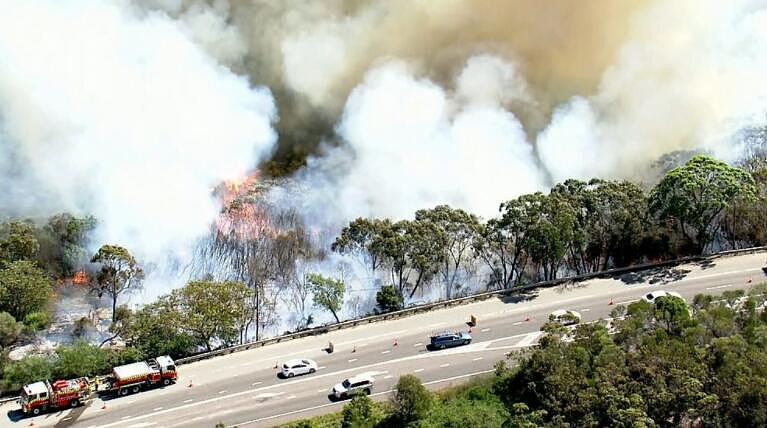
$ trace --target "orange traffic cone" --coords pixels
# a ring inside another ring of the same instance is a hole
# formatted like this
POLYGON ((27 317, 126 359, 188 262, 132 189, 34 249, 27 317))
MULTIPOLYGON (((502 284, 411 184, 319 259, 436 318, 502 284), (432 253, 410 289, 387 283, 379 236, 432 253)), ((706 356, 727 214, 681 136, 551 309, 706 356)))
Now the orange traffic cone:
POLYGON ((352 353, 355 353, 356 351, 356 345, 354 345, 353 348, 352 353))
POLYGON ((614 301, 613 298, 611 298, 608 305, 614 305, 614 301))
POLYGON ((189 381, 188 388, 192 388, 193 387, 193 383, 191 379, 189 381))
POLYGON ((280 368, 279 367, 278 362, 275 362, 275 364, 273 368, 276 369, 280 368))
POLYGON ((399 339, 395 338, 393 343, 393 347, 397 347, 398 345, 398 340, 399 339))
POLYGON ((104 404, 106 403, 102 404, 101 410, 105 410, 106 408, 106 404, 104 404))
POLYGON ((530 321, 530 317, 531 316, 527 315, 524 320, 526 322, 530 321))
POLYGON ((28 426, 34 426, 34 422, 32 421, 31 421, 28 426))
POLYGON ((750 283, 752 282, 752 278, 750 278, 745 282, 750 283))

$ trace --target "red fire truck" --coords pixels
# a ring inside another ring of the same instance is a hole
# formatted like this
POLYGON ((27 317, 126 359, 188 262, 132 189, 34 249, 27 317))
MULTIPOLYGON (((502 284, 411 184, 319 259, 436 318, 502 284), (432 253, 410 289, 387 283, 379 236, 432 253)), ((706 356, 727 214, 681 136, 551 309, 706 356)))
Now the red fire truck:
POLYGON ((29 414, 37 415, 49 409, 73 408, 78 406, 90 398, 93 392, 92 384, 88 378, 80 378, 68 380, 58 380, 52 383, 45 381, 37 382, 23 386, 19 402, 24 413, 29 414))
POLYGON ((161 356, 150 360, 114 367, 111 374, 101 379, 104 391, 112 392, 118 395, 127 395, 130 391, 135 393, 143 388, 158 385, 163 385, 167 386, 176 381, 177 377, 175 362, 168 356, 161 356))

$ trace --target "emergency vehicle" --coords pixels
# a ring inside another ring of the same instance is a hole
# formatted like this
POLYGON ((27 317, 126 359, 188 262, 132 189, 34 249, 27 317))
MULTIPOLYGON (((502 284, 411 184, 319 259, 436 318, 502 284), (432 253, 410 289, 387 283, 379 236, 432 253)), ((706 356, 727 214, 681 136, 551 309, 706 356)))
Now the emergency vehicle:
POLYGON ((168 356, 161 356, 156 358, 145 361, 114 367, 111 374, 99 379, 103 385, 103 389, 107 392, 112 392, 118 395, 126 395, 130 392, 137 393, 143 388, 159 385, 167 386, 176 381, 177 377, 176 367, 174 361, 168 356))
POLYGON ((91 382, 87 377, 68 380, 58 380, 52 383, 45 381, 36 382, 28 385, 24 385, 21 392, 19 402, 24 413, 29 414, 37 415, 50 409, 74 408, 82 404, 90 398, 94 390, 91 382))

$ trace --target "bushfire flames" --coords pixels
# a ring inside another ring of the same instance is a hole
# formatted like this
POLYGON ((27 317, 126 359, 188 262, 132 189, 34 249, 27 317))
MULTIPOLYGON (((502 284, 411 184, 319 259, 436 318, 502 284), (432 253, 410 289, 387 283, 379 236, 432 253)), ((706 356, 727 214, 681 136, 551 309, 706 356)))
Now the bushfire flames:
POLYGON ((253 239, 263 235, 271 235, 274 231, 267 214, 257 206, 256 199, 259 193, 257 172, 254 172, 241 179, 224 182, 216 191, 222 207, 221 212, 216 222, 217 233, 243 240, 253 239))
POLYGON ((88 277, 86 273, 82 269, 78 271, 77 271, 72 278, 72 284, 81 286, 89 284, 88 283, 88 277))

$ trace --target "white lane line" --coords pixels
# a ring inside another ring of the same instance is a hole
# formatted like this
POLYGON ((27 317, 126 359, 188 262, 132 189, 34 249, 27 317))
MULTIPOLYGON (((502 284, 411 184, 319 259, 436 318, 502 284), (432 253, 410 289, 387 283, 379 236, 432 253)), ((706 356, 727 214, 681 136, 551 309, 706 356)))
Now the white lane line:
POLYGON ((291 395, 285 398, 287 400, 295 399, 296 397, 296 395, 291 395))
POLYGON ((424 371, 424 369, 416 369, 412 372, 417 373, 424 371))
POLYGON ((446 363, 439 366, 441 368, 449 367, 450 365, 450 363, 446 363))
POLYGON ((490 328, 485 328, 480 331, 482 332, 489 332, 490 330, 490 328))
POLYGON ((192 421, 198 421, 204 419, 204 417, 203 416, 199 416, 194 418, 193 417, 192 421))
MULTIPOLYGON (((297 414, 332 406, 340 406, 343 402, 336 402, 334 403, 329 403, 292 411, 251 420, 236 424, 227 426, 227 428, 234 428, 276 418, 297 414)), ((430 385, 454 380, 469 377, 490 373, 496 371, 492 368, 491 370, 487 370, 460 375, 447 378, 423 383, 423 385, 430 385)), ((370 395, 372 396, 376 396, 388 394, 395 390, 385 390, 370 395)))
POLYGON ((706 290, 712 290, 726 288, 731 287, 735 284, 727 284, 725 285, 715 286, 711 287, 707 287, 706 290))
POLYGON ((128 428, 144 428, 155 425, 158 423, 156 422, 146 422, 142 423, 139 423, 130 425, 128 428))
POLYGON ((544 333, 541 332, 535 332, 527 335, 514 346, 521 347, 526 347, 530 345, 536 340, 544 333))
POLYGON ((583 308, 579 310, 582 312, 588 312, 592 309, 590 308, 583 308))
POLYGON ((124 416, 120 419, 123 420, 130 419, 132 416, 124 416))
POLYGON ((324 388, 320 389, 319 389, 315 392, 324 392, 327 390, 324 388))
POLYGON ((66 417, 61 419, 63 420, 61 421, 66 421, 72 419, 72 417, 66 417))
POLYGON ((423 343, 419 342, 415 344, 412 346, 415 347, 423 346, 423 343))
POLYGON ((253 383, 252 382, 252 386, 256 386, 257 385, 262 384, 262 381, 258 381, 253 383))
POLYGON ((325 366, 319 366, 318 369, 319 370, 325 369, 327 367, 325 366))
POLYGON ((641 299, 632 299, 634 300, 629 300, 615 303, 618 305, 623 305, 628 304, 639 301, 641 299))
MULTIPOLYGON (((369 341, 369 340, 378 338, 383 337, 388 337, 390 336, 395 337, 400 334, 408 332, 408 330, 399 330, 395 331, 382 334, 370 336, 366 336, 355 340, 351 340, 343 342, 338 342, 334 345, 342 345, 354 343, 363 340, 369 341)), ((356 345, 360 347, 367 345, 367 342, 362 345, 356 345)), ((299 353, 305 353, 304 351, 299 353)))
POLYGON ((473 361, 478 361, 483 359, 483 357, 477 357, 473 359, 471 360, 473 361))
POLYGON ((222 390, 217 393, 219 394, 223 394, 227 392, 227 390, 222 390))
POLYGON ((523 324, 523 322, 521 321, 517 321, 519 322, 515 322, 512 324, 516 326, 517 325, 523 324))
POLYGON ((386 351, 382 351, 381 354, 387 354, 391 352, 390 350, 384 350, 386 351))
POLYGON ((188 400, 183 400, 183 403, 188 403, 194 401, 193 399, 186 399, 188 400))
POLYGON ((382 379, 389 379, 393 377, 393 375, 387 375, 382 379))
POLYGON ((266 393, 261 393, 255 396, 254 398, 258 399, 265 398, 270 398, 282 395, 285 393, 283 392, 264 392, 266 393))
POLYGON ((359 360, 355 358, 351 359, 349 359, 348 362, 351 363, 359 360))
POLYGON ((154 408, 153 411, 156 411, 161 410, 164 408, 162 407, 156 407, 158 408, 154 408))

